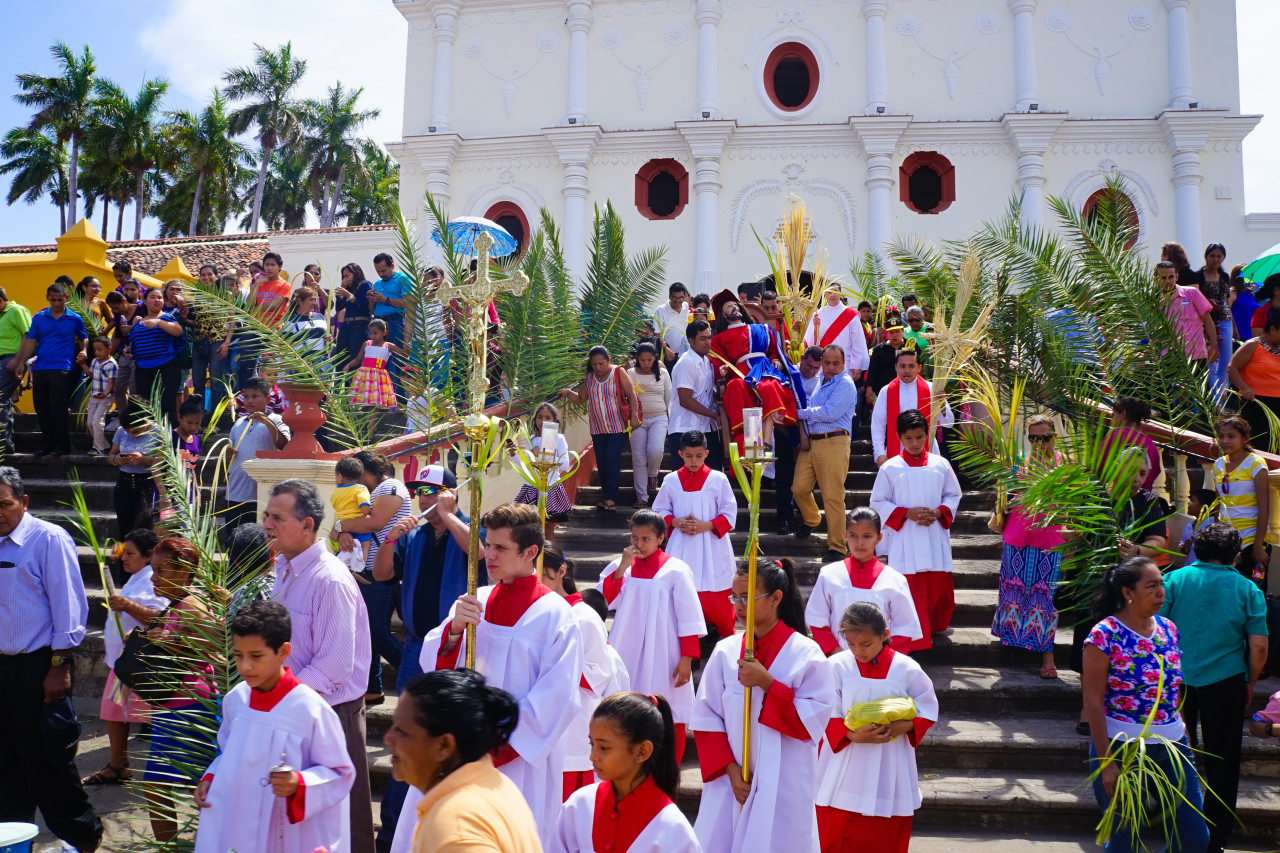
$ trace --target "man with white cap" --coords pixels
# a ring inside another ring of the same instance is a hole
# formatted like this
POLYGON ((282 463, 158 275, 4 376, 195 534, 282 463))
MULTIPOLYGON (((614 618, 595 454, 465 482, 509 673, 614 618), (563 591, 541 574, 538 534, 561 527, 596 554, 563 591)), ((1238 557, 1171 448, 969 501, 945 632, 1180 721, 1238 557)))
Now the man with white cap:
MULTIPOLYGON (((469 518, 458 510, 456 476, 442 465, 427 465, 418 478, 405 484, 409 492, 417 497, 420 513, 407 516, 395 524, 387 534, 385 545, 376 552, 372 568, 373 578, 379 581, 400 580, 401 600, 399 609, 406 634, 401 664, 397 672, 396 686, 399 693, 411 679, 421 674, 420 658, 424 635, 446 620, 456 599, 467 592, 469 518)), ((408 788, 408 784, 393 779, 388 782, 382 800, 380 841, 390 844, 408 788)))

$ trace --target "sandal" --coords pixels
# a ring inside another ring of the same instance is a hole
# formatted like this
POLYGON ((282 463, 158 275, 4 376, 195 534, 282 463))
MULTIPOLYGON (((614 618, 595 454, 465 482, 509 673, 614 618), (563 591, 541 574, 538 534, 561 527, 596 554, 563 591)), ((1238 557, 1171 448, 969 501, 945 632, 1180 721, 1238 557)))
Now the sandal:
POLYGON ((649 505, 647 501, 638 499, 632 504, 633 508, 640 509, 647 508, 649 505))
POLYGON ((612 501, 604 501, 602 507, 603 511, 608 512, 616 512, 616 503, 612 501))
POLYGON ((1091 733, 1089 721, 1078 721, 1075 726, 1075 730, 1078 735, 1085 737, 1089 737, 1091 733))
POLYGON ((81 780, 82 786, 103 785, 122 785, 132 780, 132 771, 127 765, 119 768, 109 763, 103 769, 81 780))
POLYGON ((1039 672, 1040 677, 1046 679, 1058 679, 1058 671, 1055 666, 1045 664, 1040 667, 1039 672))
POLYGON ((596 510, 602 512, 606 511, 608 508, 606 502, 602 500, 596 504, 596 510))

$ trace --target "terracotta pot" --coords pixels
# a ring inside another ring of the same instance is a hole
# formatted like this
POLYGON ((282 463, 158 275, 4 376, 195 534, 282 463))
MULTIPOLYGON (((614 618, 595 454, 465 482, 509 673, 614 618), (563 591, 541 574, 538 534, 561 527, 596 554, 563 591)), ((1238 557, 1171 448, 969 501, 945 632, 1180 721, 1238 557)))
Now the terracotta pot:
POLYGON ((311 457, 325 452, 315 435, 316 430, 325 424, 327 419, 320 406, 325 394, 323 390, 310 385, 283 382, 279 384, 287 402, 282 418, 291 431, 292 436, 281 452, 281 457, 311 457))

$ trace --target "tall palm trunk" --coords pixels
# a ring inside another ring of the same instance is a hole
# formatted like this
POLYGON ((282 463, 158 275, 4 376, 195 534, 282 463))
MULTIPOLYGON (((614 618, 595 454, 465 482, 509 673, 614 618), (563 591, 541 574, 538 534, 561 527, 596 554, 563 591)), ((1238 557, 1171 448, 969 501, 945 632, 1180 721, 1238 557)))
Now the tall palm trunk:
POLYGON ((205 176, 205 170, 200 170, 197 174, 197 185, 195 189, 194 198, 189 223, 188 236, 195 236, 197 230, 199 214, 199 210, 205 176))
POLYGON ((65 202, 59 202, 58 205, 60 216, 60 229, 61 233, 65 233, 67 229, 67 212, 65 202))
POLYGON ((322 196, 319 207, 319 227, 324 228, 328 228, 330 224, 329 203, 332 186, 330 181, 325 180, 322 196))
POLYGON ((260 167, 255 192, 250 228, 250 232, 256 233, 259 229, 258 227, 261 211, 266 178, 274 146, 269 146, 264 143, 262 147, 260 167))
POLYGON ((126 202, 123 193, 117 203, 118 205, 115 242, 120 242, 122 239, 122 232, 124 212, 126 202))
POLYGON ((105 194, 102 198, 103 208, 102 233, 104 240, 108 233, 108 229, 109 203, 110 205, 109 194, 105 194))
POLYGON ((79 131, 74 131, 70 138, 71 147, 68 168, 69 222, 73 225, 77 222, 78 200, 78 175, 79 131))
POLYGON ((142 225, 144 216, 145 200, 144 171, 140 170, 136 173, 135 200, 135 225, 134 240, 141 240, 142 225))
POLYGON ((338 174, 332 186, 330 201, 330 208, 328 212, 328 227, 334 227, 342 186, 344 181, 346 164, 344 162, 340 167, 338 174))

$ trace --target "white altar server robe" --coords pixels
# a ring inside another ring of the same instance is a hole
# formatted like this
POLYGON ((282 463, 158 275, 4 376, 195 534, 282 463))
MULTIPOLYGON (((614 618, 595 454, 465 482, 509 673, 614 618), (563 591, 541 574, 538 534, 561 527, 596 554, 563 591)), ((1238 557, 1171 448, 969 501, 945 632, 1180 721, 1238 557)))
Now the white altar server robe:
POLYGON ((563 771, 589 771, 594 768, 590 761, 589 726, 592 714, 603 699, 614 693, 629 690, 629 678, 624 661, 609 645, 605 625, 592 607, 581 600, 581 596, 571 595, 565 599, 571 602, 571 611, 579 626, 583 642, 584 668, 578 688, 580 705, 577 713, 566 734, 563 771))
POLYGON ((691 474, 683 467, 666 475, 653 504, 653 510, 670 521, 690 516, 716 524, 716 530, 690 535, 672 528, 665 550, 668 554, 685 562, 692 569, 696 591, 726 591, 731 588, 735 567, 735 559, 729 533, 736 523, 738 505, 729 480, 725 474, 705 466, 696 474, 691 474))
MULTIPOLYGON (((888 423, 889 385, 886 385, 876 397, 872 413, 870 430, 873 447, 873 460, 887 454, 886 449, 888 430, 896 430, 896 423, 888 423)), ((891 383, 899 383, 899 414, 919 407, 918 392, 915 384, 902 384, 896 377, 891 383)), ((937 420, 938 427, 952 427, 955 422, 954 414, 948 403, 944 399, 943 409, 937 420)), ((939 451, 936 436, 930 447, 930 452, 936 455, 939 451)), ((932 402, 936 406, 937 399, 935 395, 932 402)))
POLYGON ((833 807, 872 817, 911 816, 921 803, 916 764, 916 746, 939 714, 938 702, 932 682, 916 662, 906 655, 886 649, 876 663, 880 666, 860 665, 851 652, 843 651, 828 660, 835 679, 838 700, 830 726, 830 742, 836 742, 844 736, 843 714, 854 704, 894 697, 906 697, 914 700, 917 712, 914 731, 884 744, 845 743, 837 752, 825 745, 818 760, 817 805, 833 807))
POLYGON ((210 808, 200 810, 194 850, 198 853, 226 853, 230 850, 266 853, 309 853, 321 847, 334 853, 351 851, 348 797, 355 775, 339 719, 328 703, 309 687, 297 681, 271 710, 256 710, 250 706, 251 687, 241 682, 224 699, 218 738, 220 753, 206 772, 213 777, 207 798, 210 808), (281 762, 301 772, 300 791, 287 801, 260 783, 281 762))
POLYGON ((880 515, 885 536, 876 551, 889 555, 887 562, 904 575, 930 571, 951 572, 953 568, 950 539, 950 522, 943 519, 927 526, 905 519, 905 512, 913 507, 946 508, 954 519, 962 493, 958 479, 950 463, 940 455, 926 452, 922 464, 917 460, 907 460, 902 454, 887 461, 877 473, 870 499, 870 506, 880 515))
MULTIPOLYGON (((814 802, 817 750, 836 700, 830 668, 818 644, 780 624, 772 630, 789 634, 767 668, 776 681, 770 692, 782 685, 793 694, 794 709, 808 739, 789 736, 760 721, 766 692, 752 689, 751 753, 749 769, 753 777, 750 793, 741 808, 734 797, 727 774, 705 782, 694 832, 706 853, 754 853, 765 850, 792 853, 816 853, 819 848, 814 802)), ((698 735, 699 756, 705 777, 710 770, 701 733, 711 733, 715 739, 726 738, 735 763, 742 760, 744 688, 737 679, 737 663, 742 655, 744 636, 738 635, 718 641, 701 678, 691 729, 698 735)), ((757 658, 765 663, 768 635, 757 642, 757 658)))
POLYGON ((703 853, 693 830, 680 809, 655 786, 648 778, 620 804, 619 812, 627 813, 626 802, 639 794, 645 801, 631 804, 642 811, 627 818, 648 820, 626 850, 597 851, 594 846, 593 832, 596 822, 614 819, 614 802, 610 792, 601 790, 600 786, 612 783, 600 782, 575 791, 566 802, 553 838, 545 853, 703 853))
POLYGON ((869 354, 859 312, 844 305, 829 306, 825 304, 815 311, 814 317, 819 321, 818 329, 819 337, 815 337, 813 320, 807 325, 804 336, 804 342, 806 346, 833 344, 840 345, 845 354, 845 367, 852 373, 864 371, 870 366, 869 354), (849 322, 833 337, 829 333, 836 321, 847 310, 853 310, 853 315, 849 322))
POLYGON ((891 567, 873 560, 874 565, 855 563, 850 570, 851 558, 823 566, 811 592, 805 611, 805 620, 815 640, 827 654, 849 647, 839 626, 845 610, 854 602, 868 602, 877 605, 885 615, 891 636, 914 640, 923 638, 923 634, 910 590, 905 577, 891 567))

